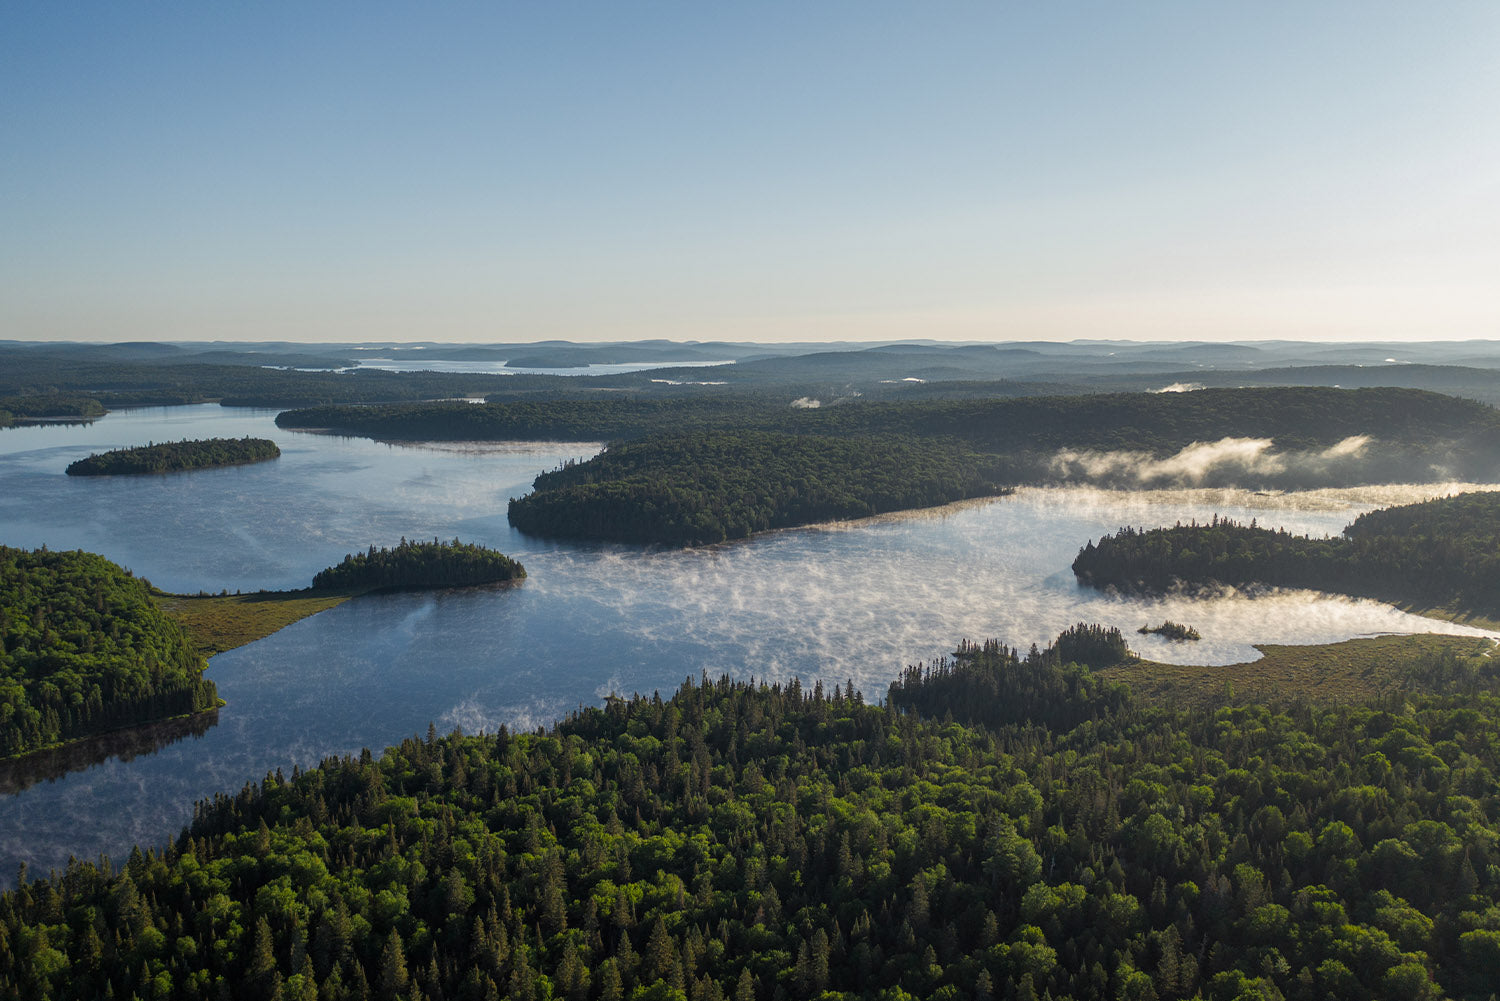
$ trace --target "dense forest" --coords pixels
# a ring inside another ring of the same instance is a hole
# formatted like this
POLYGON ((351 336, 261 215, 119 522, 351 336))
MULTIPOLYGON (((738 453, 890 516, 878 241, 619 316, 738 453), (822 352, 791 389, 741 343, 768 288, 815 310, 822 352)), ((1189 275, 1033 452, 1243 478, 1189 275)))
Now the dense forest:
POLYGON ((278 458, 282 452, 272 440, 245 437, 238 439, 221 438, 165 443, 157 443, 93 454, 70 464, 66 470, 67 475, 82 476, 160 473, 245 464, 278 458))
POLYGON ((1280 486, 1417 479, 1456 475, 1455 468, 1486 477, 1500 468, 1500 414, 1488 406, 1407 390, 1264 390, 848 405, 831 408, 770 408, 726 401, 614 399, 450 406, 328 408, 279 414, 280 426, 330 426, 382 436, 524 439, 610 437, 617 441, 597 458, 537 477, 535 493, 511 502, 511 524, 532 534, 626 542, 677 544, 712 543, 774 528, 918 507, 998 493, 1006 485, 1076 479, 1140 486, 1174 482, 1280 486))
POLYGON ((419 440, 618 441, 648 434, 759 425, 779 411, 740 397, 724 399, 659 399, 636 397, 610 397, 603 399, 572 398, 478 404, 452 402, 358 406, 325 406, 284 411, 276 416, 276 425, 283 428, 328 430, 389 440, 419 440))
POLYGON ((312 583, 314 590, 361 590, 457 587, 508 581, 524 578, 527 574, 520 563, 492 549, 455 539, 450 542, 413 542, 403 538, 397 546, 390 548, 371 546, 366 552, 348 555, 337 565, 318 572, 312 583))
POLYGON ((1500 447, 1500 412, 1483 404, 1416 390, 1298 387, 1206 390, 1190 393, 1137 393, 879 403, 846 402, 834 407, 773 407, 749 398, 706 399, 588 398, 483 404, 437 403, 352 407, 334 406, 288 411, 277 416, 279 427, 328 429, 386 439, 467 440, 617 440, 673 431, 727 429, 834 435, 889 433, 959 439, 982 451, 1009 454, 1070 448, 1143 450, 1155 453, 1173 452, 1193 443, 1231 437, 1271 438, 1282 448, 1328 447, 1353 436, 1368 435, 1401 447, 1464 445, 1464 451, 1494 459, 1500 447))
POLYGON ((580 711, 546 732, 406 740, 380 757, 337 758, 202 804, 192 825, 164 851, 136 851, 121 867, 83 862, 0 897, 0 998, 491 999, 971 999, 1484 999, 1500 988, 1500 704, 1493 695, 1403 699, 1387 707, 1177 710, 1139 706, 1085 669, 988 645, 962 648, 953 665, 909 671, 885 707, 867 704, 851 688, 690 680, 670 699, 635 697, 580 711), (982 692, 1009 717, 963 725, 982 692))
POLYGON ((15 755, 127 725, 197 712, 217 705, 216 687, 201 675, 207 664, 183 633, 155 604, 148 585, 99 555, 82 552, 29 551, 0 546, 0 757, 15 755))
POLYGON ((1259 584, 1316 589, 1500 617, 1500 492, 1477 492, 1366 513, 1345 529, 1342 537, 1316 539, 1215 518, 1208 523, 1149 530, 1126 528, 1084 546, 1072 566, 1082 583, 1128 590, 1162 591, 1181 584, 1196 586, 1259 584))
POLYGON ((935 505, 1000 492, 993 463, 956 444, 892 436, 838 438, 761 432, 713 432, 658 436, 613 446, 596 458, 538 476, 533 493, 510 502, 510 523, 528 534, 637 543, 696 545, 735 539, 771 529, 935 505))
POLYGON ((107 411, 96 398, 85 396, 53 393, 16 396, 0 396, 0 427, 44 420, 66 420, 87 421, 104 415, 107 411))

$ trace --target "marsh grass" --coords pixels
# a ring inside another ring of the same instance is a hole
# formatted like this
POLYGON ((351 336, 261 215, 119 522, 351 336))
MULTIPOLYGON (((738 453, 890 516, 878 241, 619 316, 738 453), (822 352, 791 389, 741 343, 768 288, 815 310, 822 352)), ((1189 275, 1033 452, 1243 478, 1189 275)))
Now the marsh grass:
POLYGON ((1105 677, 1127 684, 1136 695, 1148 701, 1199 706, 1254 702, 1276 704, 1292 702, 1349 703, 1368 701, 1401 692, 1457 692, 1493 688, 1500 682, 1500 656, 1492 656, 1496 644, 1484 637, 1423 634, 1358 638, 1332 644, 1310 645, 1256 644, 1263 656, 1255 661, 1223 666, 1173 665, 1137 659, 1101 671, 1105 677))
POLYGON ((161 608, 186 630, 203 656, 208 657, 258 640, 306 617, 336 606, 362 592, 355 590, 262 591, 239 595, 182 595, 159 592, 156 599, 161 608))

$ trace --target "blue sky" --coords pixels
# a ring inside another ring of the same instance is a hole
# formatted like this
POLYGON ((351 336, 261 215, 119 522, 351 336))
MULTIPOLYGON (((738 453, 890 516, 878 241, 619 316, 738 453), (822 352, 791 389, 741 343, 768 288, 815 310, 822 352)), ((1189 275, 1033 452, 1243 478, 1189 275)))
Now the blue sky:
POLYGON ((1500 4, 1268 3, 445 3, 10 3, 0 5, 0 339, 591 340, 661 337, 698 340, 1195 338, 1444 339, 1500 336, 1500 4))

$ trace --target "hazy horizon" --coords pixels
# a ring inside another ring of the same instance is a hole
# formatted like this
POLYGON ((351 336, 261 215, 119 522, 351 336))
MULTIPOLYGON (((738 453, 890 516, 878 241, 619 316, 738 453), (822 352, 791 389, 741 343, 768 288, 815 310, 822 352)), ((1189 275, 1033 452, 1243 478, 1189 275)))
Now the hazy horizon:
POLYGON ((0 20, 0 338, 28 341, 208 341, 522 343, 539 341, 936 342, 1074 341, 1460 341, 1500 336, 1500 129, 1485 96, 1500 92, 1500 8, 1488 4, 1284 3, 933 7, 841 2, 732 8, 679 4, 403 8, 342 3, 238 7, 9 4, 0 20))

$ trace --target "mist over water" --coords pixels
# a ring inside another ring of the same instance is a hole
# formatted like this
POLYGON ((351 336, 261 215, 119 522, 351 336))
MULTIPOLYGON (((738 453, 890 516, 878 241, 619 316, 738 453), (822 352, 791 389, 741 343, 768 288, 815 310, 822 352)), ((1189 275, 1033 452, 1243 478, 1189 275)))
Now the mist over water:
POLYGON ((435 723, 440 731, 539 727, 611 693, 664 691, 698 674, 853 683, 875 699, 902 667, 950 652, 959 639, 995 637, 1024 649, 1083 619, 1120 627, 1140 653, 1157 660, 1228 664, 1255 658, 1251 642, 1318 643, 1378 632, 1480 632, 1402 613, 1387 605, 1302 592, 1143 599, 1080 589, 1068 566, 1082 544, 1125 525, 1152 526, 1223 516, 1314 535, 1335 534, 1364 510, 1477 488, 1471 484, 1371 487, 1283 494, 1221 489, 1118 491, 1088 487, 1024 489, 1007 498, 774 534, 690 552, 557 543, 520 536, 505 521, 506 500, 527 490, 536 473, 598 450, 589 444, 400 446, 275 429, 270 411, 193 407, 120 412, 90 426, 0 431, 0 543, 96 550, 173 591, 300 587, 347 552, 408 537, 460 537, 497 548, 523 561, 530 577, 519 587, 365 596, 213 659, 209 672, 227 703, 215 728, 128 761, 113 759, 0 800, 0 875, 9 878, 23 858, 36 870, 64 864, 69 856, 124 855, 135 842, 161 844, 190 819, 193 801, 326 756, 388 746, 435 723), (156 477, 68 478, 67 463, 92 452, 144 442, 247 434, 271 437, 284 451, 274 463, 156 477), (1183 645, 1133 632, 1167 617, 1197 627, 1204 640, 1183 645))

